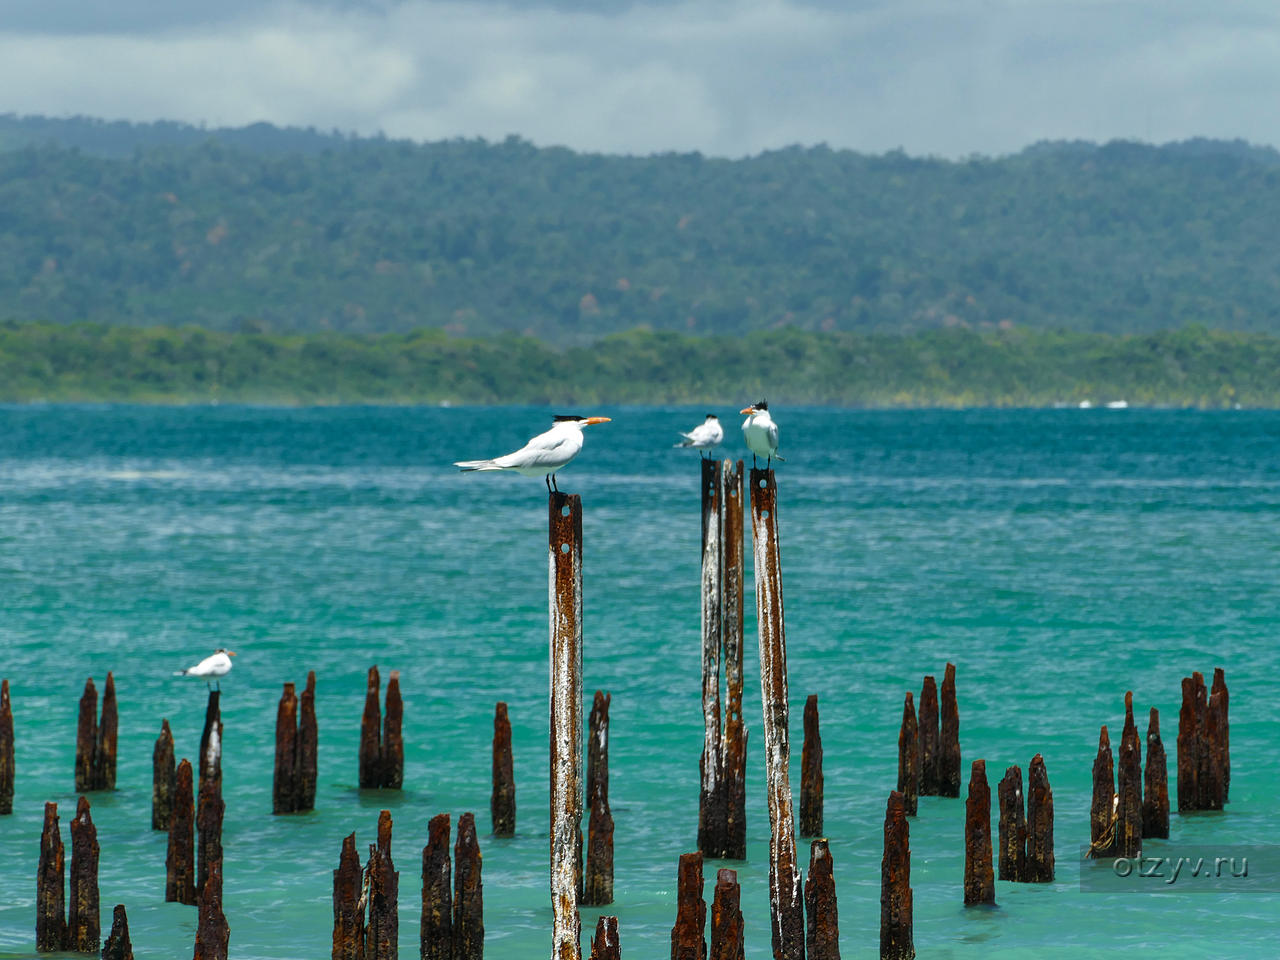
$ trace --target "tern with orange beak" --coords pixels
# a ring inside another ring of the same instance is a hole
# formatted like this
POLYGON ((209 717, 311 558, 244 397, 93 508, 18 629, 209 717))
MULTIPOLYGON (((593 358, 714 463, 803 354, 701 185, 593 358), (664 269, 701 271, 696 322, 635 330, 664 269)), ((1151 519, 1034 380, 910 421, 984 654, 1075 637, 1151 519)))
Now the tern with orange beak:
POLYGON ((584 426, 610 422, 610 418, 597 416, 589 417, 556 415, 551 429, 534 437, 520 450, 494 459, 454 462, 463 471, 513 471, 529 477, 543 476, 549 492, 554 489, 558 492, 556 473, 574 459, 582 449, 584 426))
POLYGON ((229 673, 233 665, 230 658, 236 656, 234 652, 219 648, 212 654, 193 666, 181 671, 176 672, 174 676, 206 677, 207 685, 210 678, 218 680, 229 673))
POLYGON ((746 444, 753 454, 753 467, 756 466, 756 457, 765 456, 767 460, 767 468, 771 466, 771 459, 778 459, 785 462, 785 458, 778 455, 779 430, 769 415, 767 400, 762 400, 740 411, 749 416, 742 426, 746 444))

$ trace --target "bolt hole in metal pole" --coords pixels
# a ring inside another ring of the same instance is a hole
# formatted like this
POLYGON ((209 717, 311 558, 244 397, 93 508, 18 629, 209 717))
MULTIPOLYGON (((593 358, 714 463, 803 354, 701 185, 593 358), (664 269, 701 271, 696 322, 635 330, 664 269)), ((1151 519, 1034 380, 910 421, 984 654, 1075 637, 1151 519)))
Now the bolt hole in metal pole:
POLYGON ((761 512, 762 519, 768 519, 770 514, 768 510, 765 510, 761 512))
MULTIPOLYGON (((561 515, 566 517, 570 515, 570 507, 566 505, 562 506, 561 515)), ((567 544, 566 548, 565 552, 567 552, 567 544)))
POLYGON ((570 543, 562 543, 561 548, 562 553, 566 554, 570 552, 570 543))
POLYGON ((762 490, 767 488, 767 480, 762 477, 759 481, 759 486, 762 490))

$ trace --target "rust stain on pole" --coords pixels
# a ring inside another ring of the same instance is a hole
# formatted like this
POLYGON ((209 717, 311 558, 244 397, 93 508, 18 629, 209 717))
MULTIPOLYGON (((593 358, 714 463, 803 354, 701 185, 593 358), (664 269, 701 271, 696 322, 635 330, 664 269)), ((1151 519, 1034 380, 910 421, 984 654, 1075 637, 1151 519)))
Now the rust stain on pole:
POLYGON ((1158 710, 1154 706, 1150 710, 1147 737, 1147 758, 1144 773, 1143 838, 1169 838, 1170 805, 1168 791, 1167 758, 1160 735, 1158 710))
POLYGON ((907 816, 915 816, 917 812, 920 777, 920 750, 918 727, 912 693, 908 691, 905 695, 904 707, 898 742, 898 774, 897 789, 903 796, 904 809, 907 816))
POLYGON ((1089 857, 1102 858, 1114 856, 1116 813, 1117 800, 1115 790, 1112 750, 1106 725, 1101 726, 1098 751, 1094 762, 1092 776, 1092 796, 1090 816, 1090 848, 1088 852, 1089 857))
POLYGON ((200 750, 198 758, 198 785, 203 786, 205 780, 211 778, 217 781, 218 789, 221 785, 221 743, 223 728, 220 716, 220 691, 214 690, 209 692, 205 718, 200 743, 200 750))
POLYGON ((395 870, 391 854, 392 819, 389 811, 382 810, 379 817, 376 844, 370 846, 366 870, 368 918, 365 933, 365 960, 398 960, 398 874, 395 870))
POLYGON ((1211 716, 1203 674, 1193 671, 1192 677, 1182 679, 1182 700, 1177 739, 1177 800, 1179 812, 1222 808, 1222 784, 1224 764, 1218 735, 1222 710, 1217 700, 1211 716))
POLYGON ((898 791, 892 791, 888 798, 884 826, 882 869, 880 944, 880 960, 912 960, 915 956, 913 941, 913 898, 910 880, 909 824, 906 813, 904 796, 898 791))
POLYGON ((1229 750, 1229 720, 1228 715, 1229 695, 1225 680, 1224 669, 1215 667, 1210 695, 1210 703, 1216 695, 1220 714, 1218 718, 1218 729, 1221 754, 1222 798, 1224 805, 1229 799, 1230 767, 1229 750))
POLYGON ((297 759, 295 767, 298 783, 298 793, 297 810, 314 810, 318 771, 318 728, 315 707, 315 671, 309 671, 304 691, 300 699, 300 716, 297 743, 297 759))
POLYGON ((51 952, 62 950, 66 940, 65 875, 64 847, 61 839, 56 803, 46 801, 37 873, 36 916, 36 951, 51 952))
POLYGON ((453 909, 451 867, 449 847, 450 833, 450 815, 442 812, 431 819, 428 828, 428 842, 422 853, 422 905, 420 931, 420 960, 453 960, 453 909))
POLYGON ((789 727, 785 627, 777 516, 777 488, 773 470, 753 469, 750 474, 751 501, 766 763, 767 794, 771 828, 770 851, 770 894, 772 944, 775 960, 803 960, 805 931, 800 873, 797 862, 789 769, 789 727))
POLYGON ((173 737, 167 719, 163 719, 161 730, 153 750, 152 830, 168 830, 172 813, 176 788, 176 767, 173 737))
POLYGON ((72 854, 71 858, 66 949, 81 953, 98 953, 100 945, 100 919, 98 875, 99 847, 87 797, 80 796, 76 815, 70 824, 72 854))
POLYGON ((959 797, 961 782, 961 760, 958 707, 956 696, 955 665, 947 662, 940 692, 940 734, 937 757, 938 779, 938 795, 945 797, 959 797))
POLYGON ((381 757, 383 778, 381 787, 398 790, 402 788, 404 775, 404 753, 402 733, 403 702, 401 696, 398 670, 394 670, 390 673, 385 701, 385 715, 383 725, 383 737, 381 757))
POLYGON ((587 777, 587 802, 590 813, 582 901, 584 905, 602 906, 613 902, 613 840, 614 826, 608 799, 608 751, 610 695, 596 690, 589 722, 587 777))
POLYGON ((358 784, 361 789, 375 789, 382 786, 380 678, 376 664, 368 670, 366 699, 362 720, 359 750, 359 761, 358 784))
POLYGON ((577 909, 579 869, 581 852, 582 768, 582 516, 580 496, 553 492, 549 498, 550 764, 550 886, 553 914, 552 960, 581 960, 581 924, 577 909))
POLYGON ((805 909, 807 921, 806 947, 808 960, 840 960, 838 912, 832 860, 827 839, 814 839, 811 845, 811 857, 805 891, 805 909))
POLYGON ((364 907, 362 897, 362 871, 355 844, 355 832, 343 839, 339 866, 333 873, 333 907, 334 919, 331 960, 364 960, 364 907))
POLYGON ((193 846, 194 840, 194 821, 193 774, 192 765, 184 758, 177 767, 173 809, 170 821, 166 868, 165 901, 194 905, 196 901, 193 846))
POLYGON ((454 852, 455 878, 452 931, 453 949, 452 960, 482 960, 484 949, 482 858, 476 833, 474 815, 465 812, 460 818, 454 852))
POLYGON ((706 856, 720 856, 725 848, 726 801, 722 779, 723 755, 721 723, 720 666, 723 637, 723 518, 722 489, 719 480, 720 464, 713 460, 701 459, 701 629, 702 709, 704 724, 704 738, 700 764, 700 781, 698 847, 706 856))
POLYGON ((211 871, 199 893, 197 929, 195 943, 194 960, 227 960, 230 929, 222 909, 222 865, 220 859, 213 863, 211 871))
POLYGON ((919 707, 918 724, 920 747, 920 765, 921 775, 919 796, 938 796, 940 783, 939 772, 939 760, 940 738, 938 693, 935 679, 931 674, 924 677, 919 707))
POLYGON ((118 709, 113 674, 109 671, 106 678, 103 695, 101 720, 98 727, 94 761, 96 789, 114 790, 116 782, 118 732, 118 709))
POLYGON ((994 872, 992 866, 992 843, 990 824, 990 792, 985 770, 985 761, 980 759, 972 762, 966 811, 964 886, 964 905, 995 904, 994 872))
POLYGON ((1133 695, 1129 690, 1125 695, 1125 717, 1116 772, 1118 803, 1116 814, 1116 852, 1119 857, 1137 857, 1141 851, 1142 828, 1142 781, 1141 748, 1133 713, 1133 695))
POLYGON ((999 852, 998 857, 998 880, 1018 882, 1025 880, 1026 839, 1027 825, 1024 810, 1024 799, 1021 769, 1016 764, 1008 768, 997 789, 999 812, 998 835, 999 852))
POLYGON ((101 955, 102 960, 134 960, 125 908, 124 904, 118 904, 114 907, 112 925, 101 955))
POLYGON ((703 897, 703 855, 699 852, 682 854, 679 859, 677 885, 677 915, 671 936, 671 960, 707 960, 707 949, 705 939, 706 909, 703 897))
POLYGON ((491 818, 493 835, 504 837, 515 836, 516 810, 512 746, 512 735, 506 702, 497 702, 495 709, 492 754, 492 773, 491 818))
MULTIPOLYGON (((1222 810, 1225 803, 1225 760, 1222 725, 1225 721, 1221 695, 1217 690, 1209 694, 1205 712, 1205 724, 1200 756, 1202 764, 1199 781, 1201 796, 1201 809, 1222 810)), ((1200 683, 1203 688, 1202 677, 1200 683)))
POLYGON ((818 695, 808 695, 803 715, 803 731, 800 812, 800 837, 820 837, 823 832, 823 779, 822 762, 823 754, 819 726, 818 695))
POLYGON ((1042 755, 1036 754, 1029 765, 1027 801, 1027 836, 1025 870, 1025 878, 1028 882, 1047 883, 1054 881, 1055 867, 1053 832, 1054 811, 1052 791, 1049 782, 1046 768, 1042 755))
POLYGON ((601 915, 598 919, 595 936, 591 939, 591 947, 590 960, 621 960, 617 917, 601 915))
POLYGON ((95 787, 95 755, 97 740, 97 691, 91 677, 86 680, 83 694, 79 702, 79 713, 76 744, 75 765, 75 789, 77 793, 92 791, 95 787))
POLYGON ((721 783, 724 797, 725 823, 725 841, 723 857, 727 859, 746 859, 746 823, 745 800, 747 735, 742 712, 743 686, 743 584, 744 574, 743 461, 726 461, 721 465, 722 541, 722 593, 724 603, 722 621, 723 651, 726 684, 725 723, 722 751, 721 783))
MULTIPOLYGON (((221 794, 220 782, 217 778, 209 777, 200 785, 196 815, 197 837, 197 857, 196 890, 201 896, 214 873, 216 866, 218 882, 221 882, 221 865, 223 856, 221 838, 225 807, 221 794)), ((221 889, 217 890, 217 896, 221 902, 221 889)))
POLYGON ((744 922, 740 907, 740 887, 735 870, 719 869, 717 876, 711 915, 710 946, 709 960, 744 960, 744 922))
POLYGON ((14 758, 14 735, 13 718, 9 693, 9 681, 3 678, 0 682, 0 815, 8 815, 12 813, 12 803, 14 792, 15 771, 14 758))
POLYGON ((275 735, 275 759, 273 777, 273 815, 294 812, 297 808, 298 794, 297 771, 296 767, 298 756, 297 700, 293 682, 285 682, 278 705, 275 735))

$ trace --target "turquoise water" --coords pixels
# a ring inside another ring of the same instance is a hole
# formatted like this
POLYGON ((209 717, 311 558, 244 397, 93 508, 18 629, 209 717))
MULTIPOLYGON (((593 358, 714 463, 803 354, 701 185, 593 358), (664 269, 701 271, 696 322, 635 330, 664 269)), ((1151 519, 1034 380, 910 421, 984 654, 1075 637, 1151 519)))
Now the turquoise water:
MULTIPOLYGON (((486 956, 516 960, 549 954, 545 489, 537 479, 455 473, 449 461, 511 450, 547 422, 546 409, 344 409, 0 407, 0 674, 11 680, 18 748, 15 816, 0 819, 0 957, 34 957, 34 880, 43 801, 58 801, 65 838, 71 812, 77 702, 86 677, 114 670, 120 703, 119 790, 91 796, 100 845, 104 934, 115 902, 126 903, 138 958, 187 957, 194 941, 195 909, 163 902, 165 837, 149 830, 151 750, 163 716, 171 721, 180 757, 196 752, 205 686, 169 675, 221 645, 238 651, 236 670, 223 686, 226 908, 234 958, 327 958, 331 931, 331 874, 347 832, 366 849, 383 806, 395 816, 393 854, 401 875, 401 955, 416 956, 420 853, 432 814, 476 811, 484 860, 486 956), (270 816, 274 718, 282 681, 302 683, 309 668, 318 672, 319 790, 313 815, 270 816), (356 790, 356 750, 367 667, 401 670, 405 702, 406 789, 400 794, 356 790), (487 837, 492 704, 511 703, 518 805, 518 837, 487 837)), ((1280 834, 1276 734, 1280 713, 1280 414, 1152 411, 871 412, 777 409, 787 462, 778 467, 796 790, 803 698, 819 694, 825 754, 826 826, 835 863, 844 957, 877 955, 883 804, 896 779, 896 738, 904 691, 956 662, 964 762, 984 756, 994 784, 1005 767, 1044 753, 1055 796, 1058 881, 1048 886, 997 884, 998 910, 962 908, 963 801, 925 798, 911 828, 916 944, 921 957, 1092 957, 1152 949, 1172 958, 1274 956, 1280 894, 1109 895, 1080 892, 1078 846, 1088 839, 1089 776, 1101 722, 1119 733, 1125 689, 1133 689, 1142 730, 1148 706, 1159 706, 1172 769, 1181 676, 1223 665, 1231 688, 1232 800, 1226 813, 1173 817, 1171 843, 1264 844, 1280 834)), ((590 429, 584 452, 560 481, 584 499, 585 688, 612 691, 611 798, 616 826, 616 904, 582 911, 585 932, 601 912, 617 913, 626 957, 668 956, 677 857, 696 842, 699 749, 698 464, 669 445, 704 409, 603 409, 615 422, 590 429)), ((740 865, 749 958, 769 957, 763 757, 753 601, 747 598, 748 862, 740 865)), ((732 409, 724 410, 733 453, 743 454, 732 409)))

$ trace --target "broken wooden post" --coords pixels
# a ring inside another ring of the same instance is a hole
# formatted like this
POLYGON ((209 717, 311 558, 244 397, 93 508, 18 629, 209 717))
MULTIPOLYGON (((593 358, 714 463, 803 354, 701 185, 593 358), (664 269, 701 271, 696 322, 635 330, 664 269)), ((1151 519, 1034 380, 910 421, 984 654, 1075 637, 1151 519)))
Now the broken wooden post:
POLYGON ((1167 759, 1160 735, 1158 710, 1154 707, 1150 708, 1147 736, 1147 757, 1144 771, 1143 838, 1168 838, 1170 809, 1168 790, 1167 759))
POLYGON ((959 797, 961 784, 961 756, 959 736, 959 722, 955 680, 955 665, 947 662, 940 692, 940 731, 937 760, 938 780, 938 795, 945 797, 959 797))
POLYGON ((453 900, 449 843, 450 837, 450 815, 442 812, 431 819, 428 826, 428 841, 422 852, 422 904, 420 930, 420 960, 453 960, 453 900))
POLYGON ((165 901, 194 905, 196 901, 193 846, 194 840, 194 820, 193 773, 191 763, 184 758, 177 767, 173 807, 170 820, 166 867, 165 901))
MULTIPOLYGON (((225 808, 221 793, 220 779, 210 776, 200 785, 196 816, 197 838, 197 857, 196 890, 198 895, 202 895, 216 867, 219 884, 221 879, 222 848, 221 837, 225 808)), ((220 888, 215 892, 220 903, 222 892, 220 888)))
POLYGON ((229 926, 222 909, 222 864, 219 858, 211 866, 211 870, 199 893, 197 929, 195 941, 194 960, 228 960, 229 926))
POLYGON ((918 728, 912 694, 909 690, 905 695, 903 717, 898 738, 898 774, 897 789, 903 796, 905 814, 914 817, 917 813, 917 802, 920 780, 920 748, 918 728))
POLYGON ((753 469, 750 474, 752 520, 768 805, 771 829, 770 848, 770 899, 773 954, 777 960, 803 960, 805 931, 800 873, 797 862, 789 767, 788 691, 785 628, 777 517, 777 487, 773 470, 753 469))
POLYGON ((677 892, 677 915, 671 936, 671 960, 706 960, 707 952, 705 938, 706 907, 703 898, 703 855, 699 852, 681 854, 678 865, 677 892))
MULTIPOLYGON (((1220 692, 1209 693, 1204 712, 1205 720, 1200 754, 1201 766, 1199 775, 1200 799, 1200 809, 1221 810, 1225 804, 1225 760, 1222 727, 1224 718, 1220 692)), ((1197 674, 1202 690, 1204 679, 1197 674)))
POLYGON ((318 729, 315 706, 315 671, 308 671, 306 685, 300 700, 300 713, 297 743, 297 761, 295 767, 298 783, 297 811, 314 810, 318 775, 318 729))
POLYGON ((743 462, 725 460, 721 466, 722 503, 723 507, 722 552, 723 561, 722 590, 724 605, 722 621, 723 651, 726 684, 725 727, 722 745, 722 763, 721 781, 725 802, 725 834, 724 859, 746 859, 746 827, 745 796, 747 735, 742 712, 743 688, 743 603, 744 535, 743 462))
POLYGON ((744 960, 744 922, 740 907, 740 887, 735 870, 721 869, 717 873, 710 927, 710 950, 708 960, 744 960))
POLYGON ((1042 755, 1037 753, 1030 762, 1028 773, 1026 840, 1026 853, 1024 878, 1027 882, 1048 883, 1054 881, 1055 865, 1053 830, 1054 812, 1052 791, 1048 780, 1047 771, 1042 755))
POLYGON ((1220 714, 1218 720, 1222 770, 1222 797, 1224 805, 1229 799, 1230 768, 1229 749, 1229 720, 1228 715, 1229 697, 1223 668, 1215 668, 1210 693, 1210 704, 1217 695, 1220 714))
POLYGON ((589 719, 587 778, 587 804, 589 808, 589 823, 583 885, 582 904, 597 906, 613 903, 613 840, 614 826, 608 799, 608 762, 609 710, 611 695, 596 690, 589 719))
POLYGON ((380 678, 377 666, 369 668, 367 679, 366 700, 362 719, 359 754, 358 786, 363 789, 375 789, 381 787, 383 782, 381 756, 382 745, 380 691, 380 678))
POLYGON ((990 793, 985 770, 985 760, 979 759, 972 762, 966 810, 964 883, 964 905, 995 904, 994 874, 992 866, 992 848, 990 822, 990 793))
POLYGON ((103 946, 101 960, 134 960, 128 927, 126 912, 124 904, 118 904, 114 906, 112 924, 109 934, 103 946))
POLYGON ((220 690, 210 690, 208 696, 204 725, 202 731, 198 761, 198 777, 197 788, 203 785, 206 779, 214 779, 220 792, 222 774, 220 761, 221 757, 221 742, 223 730, 220 714, 220 690))
POLYGON ((365 960, 398 960, 398 874, 395 870, 391 854, 392 819, 389 810, 382 810, 379 817, 376 844, 371 844, 366 871, 368 913, 365 934, 365 960))
POLYGON ((506 702, 497 702, 495 709, 492 754, 492 773, 491 818, 493 835, 505 837, 515 836, 516 811, 512 745, 512 735, 506 702))
POLYGON ((1196 695, 1193 678, 1183 678, 1181 682, 1182 697, 1176 742, 1177 796, 1177 807, 1179 812, 1198 809, 1199 794, 1198 777, 1200 765, 1199 753, 1201 744, 1201 731, 1204 721, 1203 714, 1197 715, 1196 695))
POLYGON ((284 682, 282 694, 278 704, 275 734, 275 757, 273 775, 273 814, 290 813, 296 811, 300 793, 296 767, 298 756, 297 700, 293 682, 284 682))
POLYGON ((806 960, 840 960, 838 918, 838 912, 832 860, 827 839, 814 839, 811 845, 811 857, 805 891, 805 909, 807 926, 806 943, 806 960))
POLYGON ((1024 801, 1021 770, 1016 764, 1007 768, 1006 774, 999 783, 997 792, 999 811, 998 836, 998 880, 1018 882, 1025 880, 1026 839, 1027 825, 1024 810, 1024 801))
POLYGON ((468 812, 460 816, 454 854, 454 883, 452 934, 453 949, 452 960, 482 960, 484 949, 482 859, 476 833, 474 815, 468 812))
POLYGON ((590 960, 620 960, 621 956, 618 934, 618 926, 616 917, 602 915, 598 919, 595 936, 591 939, 591 947, 590 960))
POLYGON ((80 796, 76 814, 70 825, 72 854, 71 858, 66 949, 78 953, 98 953, 101 940, 98 876, 99 847, 87 797, 80 796))
POLYGON ((909 824, 906 816, 905 799, 900 791, 892 791, 888 799, 884 824, 882 872, 880 940, 880 960, 912 960, 915 956, 913 941, 913 909, 910 870, 909 824))
POLYGON ((933 796, 939 794, 939 760, 940 738, 938 694, 935 679, 932 675, 925 675, 923 682, 918 715, 920 774, 919 796, 933 796))
POLYGON ((1116 772, 1118 803, 1116 813, 1116 855, 1123 857, 1135 857, 1140 854, 1142 834, 1142 782, 1141 749, 1132 708, 1133 696, 1129 690, 1125 695, 1125 717, 1116 772))
POLYGON ((385 701, 385 713, 383 723, 383 736, 381 756, 382 772, 382 787, 388 789, 402 790, 404 775, 404 753, 402 731, 403 703, 400 690, 400 671, 394 670, 390 673, 385 701))
POLYGON ((344 838, 339 866, 333 873, 333 908, 334 918, 331 960, 364 960, 364 902, 362 898, 363 875, 355 844, 355 832, 344 838))
POLYGON ((60 834, 56 802, 46 802, 37 873, 36 910, 36 951, 41 952, 53 952, 63 950, 66 940, 66 929, 64 849, 60 834))
POLYGON ((1112 753, 1106 724, 1101 726, 1098 750, 1093 766, 1092 781, 1092 797, 1090 817, 1091 841, 1088 853, 1089 857, 1102 858, 1114 856, 1116 811, 1117 800, 1115 793, 1112 753))
POLYGON ((581 851, 582 771, 582 516, 580 496, 556 492, 549 495, 550 746, 551 852, 550 888, 553 912, 552 960, 581 960, 581 925, 577 909, 579 856, 581 851))
POLYGON ((89 792, 95 789, 95 755, 97 740, 97 692, 92 677, 86 679, 84 690, 79 703, 79 711, 75 758, 75 789, 77 793, 89 792))
POLYGON ((101 720, 98 726, 94 757, 94 772, 95 790, 114 790, 116 782, 118 730, 118 709, 113 674, 109 671, 106 677, 103 695, 101 720))
POLYGON ((721 774, 723 769, 720 689, 719 684, 722 642, 723 606, 722 575, 723 571, 722 534, 723 529, 722 488, 718 480, 720 466, 716 461, 701 459, 701 699, 704 728, 703 748, 700 761, 700 778, 698 848, 707 856, 720 856, 725 846, 725 798, 721 774))
POLYGON ((12 802, 14 794, 15 777, 14 754, 14 735, 13 718, 9 693, 9 681, 3 678, 0 682, 0 815, 12 815, 12 802))
POLYGON ((153 750, 152 830, 168 830, 173 808, 176 786, 176 767, 173 737, 167 719, 162 719, 162 727, 153 750))
POLYGON ((823 795, 822 748, 819 726, 818 695, 810 695, 806 701, 803 717, 804 738, 802 748, 801 792, 800 807, 800 837, 820 837, 823 832, 823 795))

